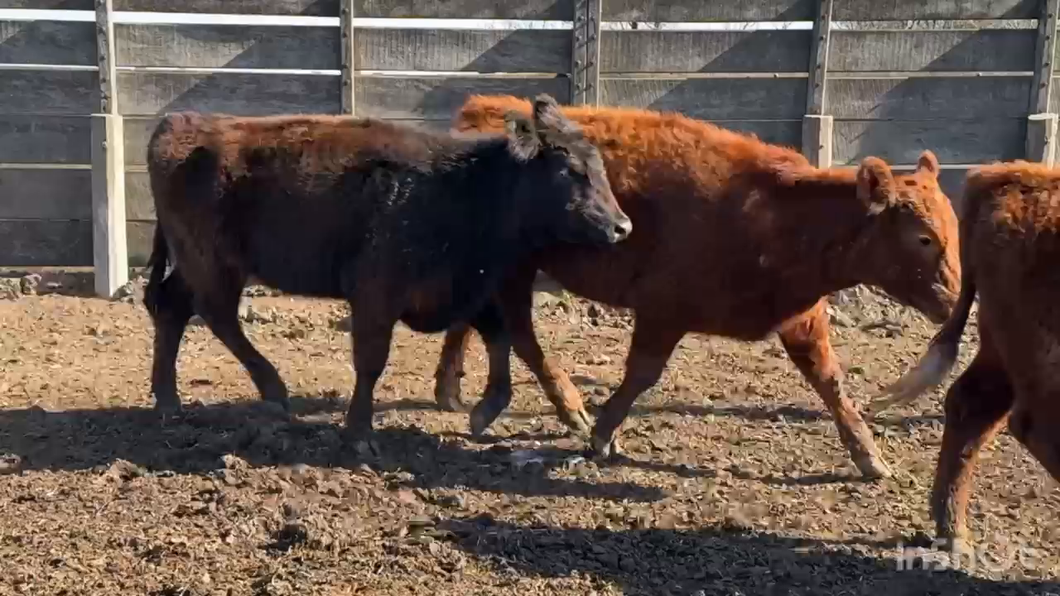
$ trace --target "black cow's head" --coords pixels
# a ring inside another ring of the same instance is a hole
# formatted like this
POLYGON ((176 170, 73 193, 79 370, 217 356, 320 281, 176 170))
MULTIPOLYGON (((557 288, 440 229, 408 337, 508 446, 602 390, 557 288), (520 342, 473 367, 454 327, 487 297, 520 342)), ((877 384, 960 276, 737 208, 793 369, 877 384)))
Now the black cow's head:
POLYGON ((511 111, 505 118, 510 151, 526 170, 519 191, 525 221, 538 232, 544 232, 562 241, 585 244, 604 245, 616 243, 627 237, 632 232, 632 222, 619 206, 612 192, 598 149, 584 137, 579 127, 563 115, 553 97, 542 94, 535 99, 530 120, 511 111))

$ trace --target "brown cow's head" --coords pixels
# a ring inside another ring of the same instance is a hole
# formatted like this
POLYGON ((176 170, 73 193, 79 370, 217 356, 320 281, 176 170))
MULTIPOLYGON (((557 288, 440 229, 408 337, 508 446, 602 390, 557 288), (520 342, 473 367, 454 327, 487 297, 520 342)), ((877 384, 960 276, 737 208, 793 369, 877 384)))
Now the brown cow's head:
POLYGON ((632 231, 632 222, 619 206, 614 196, 598 149, 584 137, 580 129, 562 114, 555 100, 546 94, 535 98, 530 119, 511 112, 505 117, 510 152, 528 169, 530 182, 519 189, 527 224, 537 232, 546 231, 560 240, 581 243, 604 245, 622 241, 632 231))
POLYGON ((910 174, 895 175, 883 160, 870 156, 863 160, 857 174, 857 197, 867 205, 871 220, 853 266, 859 269, 864 282, 877 286, 900 301, 924 313, 932 322, 939 324, 947 318, 955 303, 960 289, 961 274, 958 243, 958 221, 950 201, 938 186, 939 164, 932 151, 924 151, 919 158, 916 170, 910 174))

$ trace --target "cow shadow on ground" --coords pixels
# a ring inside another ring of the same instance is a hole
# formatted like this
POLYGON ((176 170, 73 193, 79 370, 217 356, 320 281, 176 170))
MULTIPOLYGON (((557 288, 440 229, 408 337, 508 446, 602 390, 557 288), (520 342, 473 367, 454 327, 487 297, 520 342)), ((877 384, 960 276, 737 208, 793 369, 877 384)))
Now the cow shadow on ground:
MULTIPOLYGON (((738 417, 754 422, 786 422, 801 424, 828 419, 828 414, 793 406, 779 406, 772 408, 739 405, 725 406, 706 406, 683 403, 673 403, 660 406, 635 406, 630 415, 648 417, 660 412, 668 412, 691 416, 704 416, 713 415, 738 417)), ((477 439, 483 442, 535 441, 547 443, 570 436, 567 431, 560 432, 539 430, 540 424, 520 428, 520 424, 555 414, 515 410, 507 410, 498 420, 510 419, 518 423, 508 427, 508 434, 488 435, 477 439)), ((755 475, 744 472, 734 472, 735 477, 776 486, 801 486, 851 482, 872 482, 855 473, 791 474, 767 473, 763 475, 755 475)), ((690 478, 712 478, 717 476, 717 470, 658 460, 649 455, 646 459, 636 456, 623 456, 610 460, 600 465, 626 467, 690 478)), ((922 415, 908 417, 896 416, 872 420, 868 423, 886 427, 884 433, 893 427, 910 431, 920 426, 941 424, 942 415, 922 415)), ((377 411, 395 410, 404 411, 431 411, 437 409, 434 401, 406 398, 378 405, 377 411)), ((557 461, 585 455, 581 449, 566 449, 546 446, 535 449, 537 455, 557 461)), ((446 431, 439 434, 444 437, 455 437, 470 440, 469 432, 446 431)), ((594 417, 600 415, 599 406, 589 403, 586 408, 594 417)), ((472 399, 464 402, 474 404, 472 399)))
MULTIPOLYGON (((661 413, 667 413, 698 417, 714 416, 742 418, 751 422, 806 423, 830 420, 830 415, 824 411, 789 405, 766 406, 739 404, 695 404, 673 400, 661 405, 633 405, 629 417, 649 417, 661 413)), ((906 416, 896 414, 890 415, 882 414, 873 419, 866 416, 866 423, 889 427, 910 429, 920 426, 931 426, 943 422, 943 414, 925 414, 906 416)), ((437 409, 434 401, 416 399, 404 399, 379 405, 378 410, 428 411, 437 409)), ((517 420, 526 420, 554 414, 511 409, 507 409, 501 417, 517 420)), ((595 402, 586 400, 586 409, 591 415, 597 416, 604 401, 603 397, 595 402)), ((464 402, 469 407, 473 407, 479 397, 464 395, 464 402)))
MULTIPOLYGON (((164 419, 147 407, 119 407, 49 412, 39 408, 0 410, 0 455, 16 455, 21 470, 100 470, 122 459, 152 472, 209 475, 224 467, 223 456, 233 453, 254 466, 299 466, 354 468, 363 465, 380 472, 409 472, 409 488, 436 488, 462 486, 490 492, 531 496, 573 496, 609 500, 654 501, 667 497, 662 490, 629 482, 590 482, 552 477, 554 470, 576 468, 586 459, 585 446, 563 447, 548 444, 570 435, 534 428, 484 436, 474 441, 465 431, 431 433, 415 426, 390 426, 377 422, 375 440, 382 456, 358 453, 343 443, 338 425, 311 418, 345 411, 348 401, 337 397, 292 397, 292 420, 284 420, 268 405, 254 399, 206 404, 191 402, 179 418, 164 419), (546 443, 531 450, 519 450, 512 441, 536 441, 546 443)), ((659 460, 650 456, 623 456, 595 465, 630 468, 688 478, 713 478, 718 470, 659 460)), ((760 476, 740 475, 741 479, 782 486, 809 485, 864 481, 855 474, 769 474, 760 476)), ((376 413, 406 409, 434 409, 429 401, 406 399, 377 404, 376 413)))
POLYGON ((294 398, 291 411, 298 417, 284 421, 274 409, 256 399, 211 404, 189 403, 181 417, 164 419, 150 408, 124 407, 49 412, 39 408, 0 410, 0 454, 16 455, 22 470, 102 470, 121 459, 141 467, 148 472, 209 475, 225 467, 223 456, 233 453, 254 466, 294 466, 299 464, 352 469, 364 465, 378 472, 407 472, 409 488, 467 487, 475 490, 529 496, 577 496, 595 499, 651 502, 667 496, 660 490, 626 482, 598 483, 549 476, 556 467, 572 465, 569 452, 546 453, 530 465, 520 461, 510 446, 498 445, 469 449, 464 441, 434 435, 414 426, 387 426, 377 423, 374 439, 380 455, 358 452, 342 441, 339 427, 329 421, 312 421, 313 414, 345 410, 345 401, 335 398, 294 398))
MULTIPOLYGON (((752 405, 718 405, 714 404, 704 405, 675 402, 657 406, 635 406, 631 415, 640 416, 648 416, 662 412, 693 416, 714 416, 737 417, 752 421, 805 423, 831 419, 831 415, 824 411, 789 405, 766 406, 752 405)), ((868 424, 889 427, 911 428, 919 426, 929 426, 941 422, 944 417, 940 414, 925 414, 908 416, 896 415, 882 415, 872 418, 863 414, 868 424)))
MULTIPOLYGON (((998 581, 974 577, 962 571, 939 568, 939 558, 900 558, 897 541, 890 557, 871 556, 849 546, 849 542, 787 537, 765 532, 748 532, 733 528, 704 526, 698 529, 639 529, 621 530, 518 526, 483 517, 444 520, 439 526, 460 550, 490 562, 502 574, 556 578, 566 578, 580 575, 618 584, 626 595, 755 594, 786 595, 819 594, 892 594, 896 595, 961 594, 1040 594, 1060 591, 1060 583, 1053 581, 998 581)), ((936 551, 931 557, 948 556, 936 551)))

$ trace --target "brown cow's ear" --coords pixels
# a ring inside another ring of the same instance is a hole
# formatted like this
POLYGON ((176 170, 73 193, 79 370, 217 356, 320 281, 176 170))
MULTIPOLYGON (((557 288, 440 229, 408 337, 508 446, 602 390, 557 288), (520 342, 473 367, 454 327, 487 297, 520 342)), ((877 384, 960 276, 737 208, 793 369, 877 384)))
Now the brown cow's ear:
POLYGON ((520 161, 528 161, 536 155, 540 147, 540 140, 531 121, 520 116, 514 110, 505 114, 506 130, 510 152, 520 161))
POLYGON ((887 164, 878 158, 869 156, 862 161, 857 174, 857 197, 868 206, 870 214, 878 214, 894 203, 896 187, 892 172, 887 164))
POLYGON ((917 168, 918 171, 925 171, 937 178, 940 172, 940 166, 936 157, 932 151, 928 150, 924 150, 918 159, 917 168))

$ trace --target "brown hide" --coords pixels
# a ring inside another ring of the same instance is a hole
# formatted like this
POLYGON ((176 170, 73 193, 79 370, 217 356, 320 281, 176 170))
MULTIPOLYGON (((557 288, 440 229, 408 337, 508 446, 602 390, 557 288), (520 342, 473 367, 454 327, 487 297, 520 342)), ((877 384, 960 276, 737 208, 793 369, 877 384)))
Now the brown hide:
MULTIPOLYGON (((625 212, 642 225, 622 246, 604 250, 563 248, 541 256, 540 268, 577 294, 609 304, 631 308, 671 306, 689 330, 749 340, 763 339, 785 320, 803 312, 829 292, 861 283, 873 284, 939 322, 948 316, 960 284, 957 220, 949 201, 937 185, 937 164, 931 156, 913 175, 893 176, 893 213, 909 225, 871 227, 864 201, 857 201, 855 169, 816 170, 796 151, 675 114, 619 108, 564 107, 564 114, 582 126, 587 138, 600 147, 614 194, 625 212), (928 251, 906 250, 904 244, 916 244, 923 235, 933 242, 928 251)), ((458 114, 456 129, 498 131, 508 110, 528 111, 528 101, 504 97, 471 97, 458 114)), ((871 157, 865 161, 887 178, 893 175, 882 161, 871 157)))
POLYGON ((182 408, 177 390, 176 359, 188 319, 196 312, 246 369, 263 398, 289 410, 288 389, 275 367, 253 345, 242 330, 237 314, 240 293, 250 276, 285 293, 347 300, 356 316, 351 329, 356 384, 346 417, 347 436, 363 443, 372 431, 373 390, 387 363, 393 329, 398 321, 419 332, 438 332, 462 321, 474 326, 490 345, 494 392, 511 392, 507 361, 511 352, 495 292, 524 254, 556 242, 604 244, 621 241, 632 229, 610 190, 599 153, 561 113, 553 97, 536 97, 531 115, 506 119, 505 134, 469 135, 348 116, 300 115, 269 117, 241 117, 187 113, 167 115, 157 126, 148 144, 148 169, 158 217, 144 302, 155 328, 151 386, 157 408, 168 413, 182 408))
MULTIPOLYGON (((761 340, 777 330, 790 356, 833 413, 843 439, 862 472, 872 477, 890 474, 854 404, 846 397, 839 363, 828 341, 827 294, 860 283, 875 285, 938 322, 946 318, 955 300, 960 278, 956 215, 937 183, 938 164, 931 152, 924 152, 914 173, 896 176, 882 160, 867 157, 858 169, 817 170, 800 153, 676 114, 617 108, 567 107, 563 110, 600 149, 617 201, 634 222, 634 232, 622 245, 600 250, 565 247, 540 254, 533 264, 570 290, 593 300, 635 309, 637 320, 623 384, 608 402, 593 432, 594 447, 606 452, 635 397, 656 383, 673 349, 688 330, 747 340, 761 340)), ((533 337, 528 315, 521 314, 513 325, 515 350, 536 374, 562 420, 579 430, 587 430, 588 418, 581 400, 565 373, 542 353, 533 337)), ((525 113, 531 104, 515 97, 471 97, 459 112, 454 126, 464 130, 496 130, 509 110, 525 113)), ((450 330, 439 368, 437 394, 441 405, 457 408, 466 328, 450 330)), ((472 430, 481 432, 499 408, 480 403, 472 415, 472 430)), ((529 310, 528 297, 510 299, 529 310)))
POLYGON ((973 361, 948 390, 945 403, 945 427, 932 498, 933 513, 941 539, 964 539, 967 534, 966 512, 974 470, 982 446, 991 441, 1007 420, 1011 432, 1056 479, 1060 478, 1060 323, 1060 170, 1020 161, 979 167, 969 173, 965 193, 966 210, 960 225, 963 286, 958 304, 916 369, 889 388, 888 405, 909 401, 941 382, 955 362, 961 337, 977 292, 979 297, 978 315, 980 347, 973 361))

